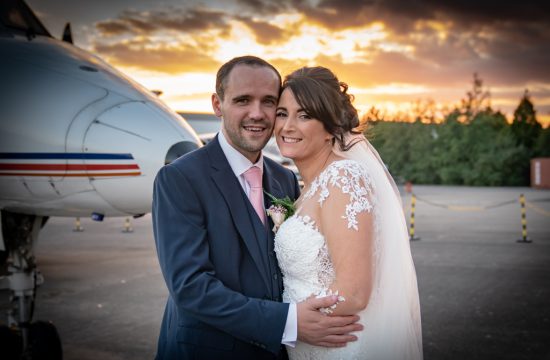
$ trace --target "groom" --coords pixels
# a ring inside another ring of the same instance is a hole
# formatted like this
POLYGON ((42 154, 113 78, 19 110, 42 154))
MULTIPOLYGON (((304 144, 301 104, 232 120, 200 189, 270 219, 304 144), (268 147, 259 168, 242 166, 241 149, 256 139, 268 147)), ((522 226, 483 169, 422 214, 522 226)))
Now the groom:
POLYGON ((157 359, 287 359, 283 344, 292 345, 298 339, 315 345, 338 347, 356 339, 350 332, 360 330, 362 326, 355 323, 359 317, 331 317, 321 314, 317 309, 337 303, 335 298, 310 299, 298 304, 282 303, 282 280, 273 248, 272 220, 266 217, 265 210, 271 204, 268 197, 264 197, 263 190, 279 198, 287 196, 295 200, 299 195, 299 187, 293 173, 262 155, 261 151, 272 134, 281 81, 280 75, 274 67, 260 58, 246 56, 232 59, 219 69, 216 80, 216 93, 211 96, 214 113, 222 119, 222 128, 217 137, 204 147, 182 157, 161 169, 155 181, 153 208, 153 226, 159 261, 169 294, 159 337, 157 359))

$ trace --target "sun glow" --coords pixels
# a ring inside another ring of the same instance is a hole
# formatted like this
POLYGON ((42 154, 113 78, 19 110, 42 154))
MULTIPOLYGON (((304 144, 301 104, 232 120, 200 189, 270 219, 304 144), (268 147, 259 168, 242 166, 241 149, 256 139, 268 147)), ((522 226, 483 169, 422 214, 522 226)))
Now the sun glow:
POLYGON ((431 90, 425 86, 419 85, 400 83, 391 83, 387 85, 381 85, 368 88, 350 88, 350 92, 355 95, 364 94, 387 94, 391 95, 410 94, 421 94, 426 93, 431 90))
MULTIPOLYGON (((297 66, 325 64, 338 74, 343 73, 349 78, 343 79, 351 86, 350 93, 356 96, 354 104, 361 113, 366 113, 373 105, 390 118, 414 113, 414 105, 431 98, 438 106, 444 103, 451 107, 465 96, 469 84, 450 83, 445 85, 431 86, 428 79, 414 83, 415 76, 385 76, 379 74, 407 74, 399 66, 417 61, 415 46, 423 41, 446 42, 455 24, 438 21, 419 21, 406 38, 418 40, 410 43, 395 35, 383 22, 376 22, 357 28, 332 31, 311 22, 302 13, 280 14, 270 18, 255 18, 251 21, 279 27, 271 39, 267 33, 255 33, 250 24, 235 18, 228 22, 229 28, 211 28, 199 33, 188 33, 169 30, 126 39, 112 38, 115 44, 121 46, 112 50, 121 56, 116 66, 149 89, 162 91, 161 99, 176 111, 212 112, 210 98, 215 86, 215 68, 220 64, 234 57, 251 53, 286 68, 278 69, 284 74, 297 66), (157 71, 143 70, 127 64, 139 56, 144 68, 157 71), (387 62, 380 62, 381 55, 386 55, 387 62), (356 73, 348 71, 347 66, 360 71, 356 73), (263 42, 258 41, 258 36, 263 36, 263 42), (361 71, 361 64, 367 66, 361 71), (162 63, 156 60, 164 59, 162 63)), ((490 88, 492 96, 491 103, 496 110, 503 109, 509 116, 518 103, 524 88, 520 86, 498 86, 490 88)), ((535 106, 550 107, 549 93, 550 87, 543 82, 530 82, 525 87, 540 95, 533 98, 535 106)), ((537 119, 546 126, 550 126, 550 115, 547 110, 537 112, 537 119)), ((105 55, 110 62, 109 56, 107 48, 105 55)))

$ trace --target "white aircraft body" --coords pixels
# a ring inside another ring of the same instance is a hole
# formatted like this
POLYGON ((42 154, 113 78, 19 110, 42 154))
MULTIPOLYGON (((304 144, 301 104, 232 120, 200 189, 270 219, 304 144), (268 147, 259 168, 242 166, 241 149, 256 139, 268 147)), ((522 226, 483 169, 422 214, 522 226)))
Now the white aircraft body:
MULTIPOLYGON (((29 338, 27 328, 32 316, 35 288, 42 280, 36 267, 32 250, 40 230, 49 216, 93 216, 100 219, 104 216, 140 216, 150 211, 154 177, 163 165, 200 146, 200 140, 183 118, 171 110, 152 93, 119 72, 99 58, 67 42, 53 38, 25 3, 18 0, 3 0, 0 4, 0 128, 0 202, 2 230, 0 240, 0 276, 1 287, 9 287, 13 295, 13 307, 8 319, 10 327, 19 327, 25 350, 35 341, 29 338)), ((70 40, 72 36, 66 33, 63 38, 70 40)))

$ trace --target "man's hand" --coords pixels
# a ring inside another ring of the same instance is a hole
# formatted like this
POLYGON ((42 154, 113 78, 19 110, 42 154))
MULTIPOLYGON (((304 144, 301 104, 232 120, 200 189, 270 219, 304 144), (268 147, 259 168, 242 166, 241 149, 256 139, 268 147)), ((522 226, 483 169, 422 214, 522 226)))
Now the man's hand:
POLYGON ((348 316, 326 316, 319 311, 320 308, 325 308, 337 303, 337 296, 329 296, 320 298, 311 297, 297 305, 298 340, 314 345, 328 347, 343 347, 348 342, 357 340, 356 336, 350 334, 351 332, 363 330, 363 326, 357 323, 360 317, 356 315, 348 316))

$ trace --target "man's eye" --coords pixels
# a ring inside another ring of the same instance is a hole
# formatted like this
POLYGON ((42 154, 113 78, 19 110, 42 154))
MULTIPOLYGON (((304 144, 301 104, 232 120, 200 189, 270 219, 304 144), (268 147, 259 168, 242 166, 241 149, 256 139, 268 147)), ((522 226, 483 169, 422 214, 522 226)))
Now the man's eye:
POLYGON ((242 99, 238 99, 237 98, 236 103, 241 104, 246 104, 248 103, 248 99, 244 98, 242 99))

